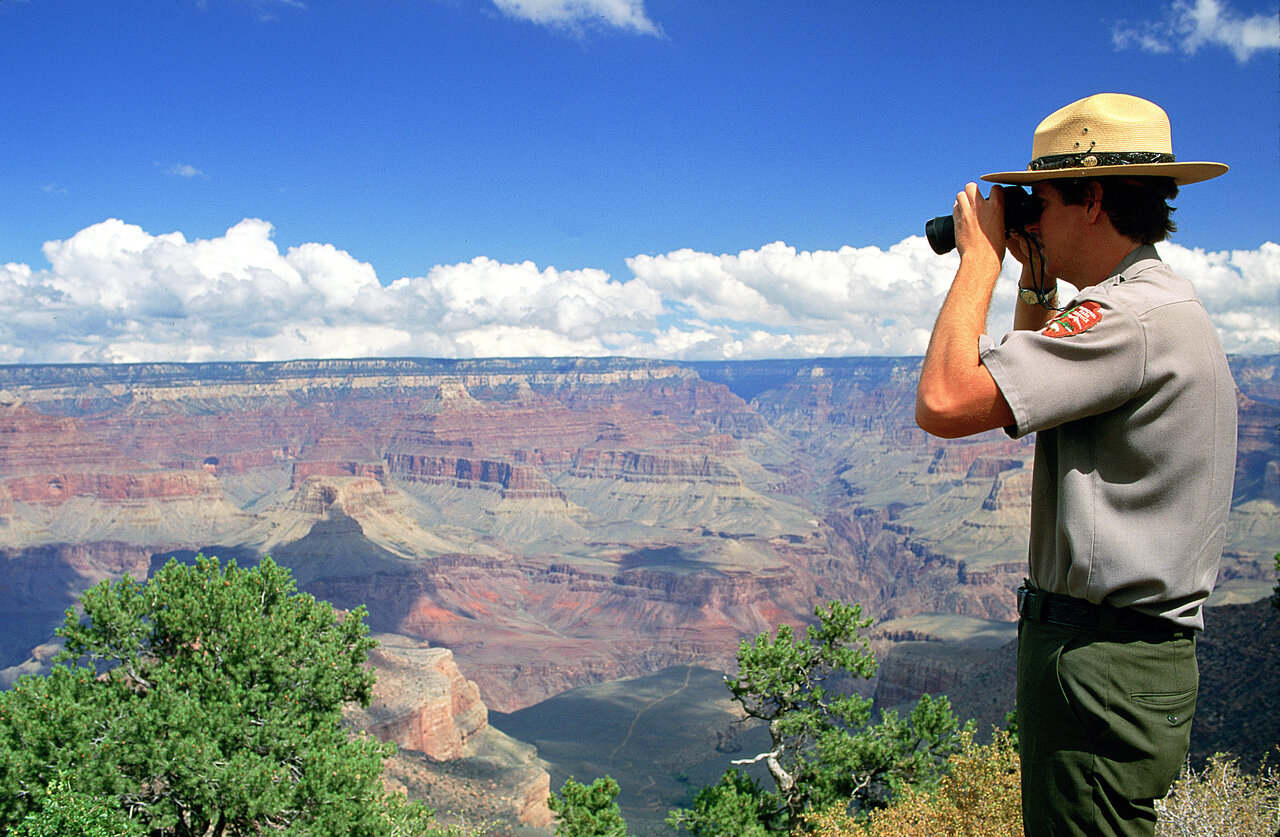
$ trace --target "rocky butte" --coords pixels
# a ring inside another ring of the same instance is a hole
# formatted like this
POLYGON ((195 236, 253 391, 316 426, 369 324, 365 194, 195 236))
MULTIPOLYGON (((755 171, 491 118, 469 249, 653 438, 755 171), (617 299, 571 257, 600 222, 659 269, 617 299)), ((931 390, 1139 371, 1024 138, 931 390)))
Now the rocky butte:
MULTIPOLYGON (((803 624, 817 602, 835 598, 859 602, 879 620, 875 641, 885 663, 878 687, 885 705, 952 686, 1012 636, 1013 595, 1024 571, 1031 446, 998 433, 949 442, 926 436, 911 420, 918 358, 702 363, 593 359, 389 360, 0 367, 0 599, 8 624, 0 644, 4 680, 47 666, 53 629, 81 589, 103 578, 145 575, 165 559, 202 550, 246 563, 267 554, 292 569, 302 588, 343 608, 367 604, 373 629, 381 635, 379 700, 351 721, 399 743, 404 755, 392 773, 410 791, 442 794, 436 805, 545 827, 547 772, 528 746, 503 737, 487 723, 488 713, 522 710, 567 690, 689 665, 725 670, 740 641, 783 622, 803 624)), ((1232 358, 1240 405, 1240 448, 1230 537, 1215 603, 1256 602, 1274 585, 1271 557, 1280 546, 1280 356, 1232 358)))

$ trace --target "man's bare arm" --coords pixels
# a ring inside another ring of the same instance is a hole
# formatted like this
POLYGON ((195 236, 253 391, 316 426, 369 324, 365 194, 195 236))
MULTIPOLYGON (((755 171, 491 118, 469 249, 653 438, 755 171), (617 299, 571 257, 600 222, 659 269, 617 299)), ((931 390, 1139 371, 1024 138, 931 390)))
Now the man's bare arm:
POLYGON ((1012 411, 988 370, 979 362, 978 339, 985 332, 986 320, 1004 252, 1003 197, 996 189, 990 200, 983 200, 976 184, 970 183, 957 198, 954 214, 961 264, 940 312, 926 354, 917 391, 916 424, 931 434, 951 439, 1013 424, 1012 411))

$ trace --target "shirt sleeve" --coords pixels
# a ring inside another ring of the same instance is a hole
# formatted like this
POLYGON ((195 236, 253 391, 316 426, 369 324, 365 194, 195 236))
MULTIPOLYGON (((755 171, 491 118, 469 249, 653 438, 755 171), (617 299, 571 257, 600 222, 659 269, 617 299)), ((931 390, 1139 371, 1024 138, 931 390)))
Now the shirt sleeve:
POLYGON ((1016 423, 1008 430, 1014 438, 1113 409, 1128 400, 1142 384, 1146 351, 1144 330, 1138 318, 1123 305, 1117 305, 1105 295, 1078 297, 1074 305, 1039 331, 1020 330, 1009 333, 998 345, 985 336, 979 340, 980 361, 986 366, 1012 410, 1016 423))

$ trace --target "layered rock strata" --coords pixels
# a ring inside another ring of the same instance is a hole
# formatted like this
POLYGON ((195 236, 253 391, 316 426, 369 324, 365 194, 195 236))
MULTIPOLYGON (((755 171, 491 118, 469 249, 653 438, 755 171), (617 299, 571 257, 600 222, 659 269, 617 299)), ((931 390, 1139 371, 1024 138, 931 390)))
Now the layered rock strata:
POLYGON ((534 826, 546 826, 553 817, 546 803, 550 792, 550 776, 532 748, 514 741, 488 725, 488 710, 475 683, 464 678, 448 649, 434 648, 392 635, 380 635, 380 645, 369 654, 378 676, 370 706, 347 711, 349 724, 397 745, 397 754, 388 765, 387 775, 391 783, 439 805, 446 804, 449 818, 465 814, 473 822, 495 819, 534 826))
MULTIPOLYGON (((970 621, 1012 622, 1013 590, 1024 575, 1032 442, 993 433, 967 440, 935 440, 915 428, 912 415, 918 359, 883 358, 688 364, 607 359, 305 361, 271 364, 144 364, 128 366, 0 367, 0 549, 8 562, 0 605, 17 614, 6 659, 38 668, 49 655, 41 651, 67 604, 98 574, 135 571, 153 556, 202 549, 253 559, 267 552, 292 569, 302 588, 348 607, 366 603, 375 628, 447 646, 490 705, 508 712, 569 688, 691 663, 728 668, 739 641, 784 623, 803 626, 816 603, 834 598, 857 602, 878 619, 903 620, 940 614, 970 621), (116 569, 76 570, 75 550, 131 550, 116 569)), ((1220 585, 1222 596, 1264 596, 1274 582, 1271 558, 1280 535, 1280 443, 1271 432, 1280 413, 1278 359, 1233 359, 1242 412, 1236 494, 1220 585)), ((500 749, 465 701, 434 717, 410 696, 428 682, 404 675, 405 696, 386 695, 383 734, 465 756, 500 749)), ((885 688, 916 679, 940 686, 951 674, 944 661, 907 665, 889 661, 885 688)), ((949 636, 956 628, 894 628, 876 646, 949 636)), ((462 796, 491 781, 477 774, 458 778, 462 796)), ((404 665, 419 671, 434 666, 406 651, 404 665)), ((451 694, 466 696, 468 687, 449 674, 451 694)))

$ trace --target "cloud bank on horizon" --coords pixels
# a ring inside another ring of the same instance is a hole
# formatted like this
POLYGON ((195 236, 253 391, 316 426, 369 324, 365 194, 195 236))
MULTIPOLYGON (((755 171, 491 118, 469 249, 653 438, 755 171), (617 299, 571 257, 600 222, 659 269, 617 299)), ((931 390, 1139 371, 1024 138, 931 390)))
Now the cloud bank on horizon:
MULTIPOLYGON (((0 361, 8 363, 70 363, 241 360, 386 356, 483 357, 619 355, 683 360, 921 354, 956 267, 956 256, 936 257, 922 237, 911 236, 888 248, 846 246, 834 251, 800 251, 780 241, 735 254, 712 254, 688 249, 627 259, 633 276, 621 281, 598 269, 564 270, 479 257, 382 284, 372 267, 331 244, 309 243, 279 251, 267 221, 246 218, 216 238, 189 240, 180 232, 155 235, 113 218, 43 246, 49 269, 13 263, 0 266, 0 361)), ((1159 248, 1170 265, 1195 282, 1229 353, 1280 352, 1280 244, 1268 242, 1256 250, 1208 252, 1167 243, 1159 248)), ((1013 260, 1008 259, 990 319, 992 334, 1000 334, 1012 317, 1013 260)))
MULTIPOLYGON (((355 252, 378 253, 378 247, 352 240, 387 222, 363 217, 345 233, 312 231, 333 218, 295 217, 248 186, 228 189, 199 238, 179 232, 155 233, 132 221, 109 185, 102 203, 71 201, 91 192, 77 160, 50 165, 39 156, 41 194, 74 206, 20 243, 24 248, 106 217, 42 248, 48 266, 32 266, 34 252, 0 267, 0 363, 75 363, 411 356, 456 357, 618 355, 692 360, 923 354, 937 310, 955 272, 956 256, 936 257, 920 236, 878 238, 879 246, 802 250, 772 236, 802 237, 807 220, 776 233, 767 228, 744 239, 707 223, 685 241, 733 241, 682 248, 667 228, 613 247, 604 233, 593 256, 580 257, 545 248, 540 265, 524 258, 531 235, 496 259, 483 255, 397 278, 421 265, 469 257, 523 233, 540 208, 520 214, 477 249, 409 260, 386 277, 339 245, 314 242, 314 236, 345 238, 355 252), (276 244, 270 220, 293 230, 288 248, 276 244), (555 267, 548 263, 598 263, 603 257, 612 269, 555 267), (211 234, 243 215, 251 215, 220 234, 211 234), (648 248, 669 250, 618 258, 648 248)), ((1168 243, 1160 247, 1164 258, 1196 284, 1229 353, 1280 353, 1280 248, 1266 219, 1251 203, 1232 214, 1253 221, 1244 249, 1211 250, 1168 243)), ((1240 65, 1280 51, 1276 14, 1237 13, 1225 0, 1175 0, 1147 20, 1099 21, 1116 53, 1200 56, 1196 66, 1240 65)), ((665 31, 706 34, 681 16, 656 21, 643 0, 481 0, 468 10, 554 32, 506 68, 560 68, 560 36, 582 39, 605 32, 604 44, 668 47, 673 41, 665 31)), ((232 179, 236 163, 177 143, 146 151, 144 161, 170 185, 215 186, 232 179)), ((198 216, 175 190, 158 194, 176 205, 146 217, 151 228, 198 227, 198 216)), ((1274 170, 1250 132, 1235 132, 1254 144, 1241 166, 1265 204, 1274 170)), ((314 5, 300 0, 248 0, 260 19, 296 22, 314 5)), ((995 336, 1012 320, 1014 267, 1010 259, 988 323, 995 336)), ((813 136, 754 147, 749 154, 800 153, 813 136)), ((336 190, 306 195, 310 200, 341 205, 353 193, 336 190)), ((292 172, 298 184, 325 178, 324 165, 292 172)), ((560 101, 553 87, 530 87, 544 105, 560 101)), ((716 92, 741 95, 737 83, 699 90, 709 100, 716 92)), ((528 159, 555 160, 562 147, 554 144, 528 159)), ((25 145, 43 152, 62 147, 42 137, 25 145)), ((438 239, 468 239, 463 224, 438 239)), ((593 119, 619 118, 599 102, 593 119)), ((269 31, 285 43, 292 30, 284 25, 269 31)), ((709 73, 673 48, 691 72, 709 73)), ((701 188, 718 195, 716 180, 707 178, 701 188)), ((559 199, 571 204, 579 195, 570 188, 559 199)), ((697 26, 718 24, 714 9, 697 26)), ((678 209, 693 218, 703 204, 678 209)), ((537 194, 537 208, 557 199, 537 194)), ((814 77, 803 66, 793 78, 814 77)), ((656 157, 636 156, 642 166, 656 157)))

